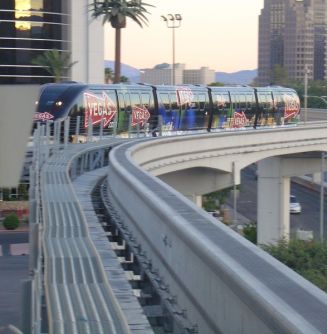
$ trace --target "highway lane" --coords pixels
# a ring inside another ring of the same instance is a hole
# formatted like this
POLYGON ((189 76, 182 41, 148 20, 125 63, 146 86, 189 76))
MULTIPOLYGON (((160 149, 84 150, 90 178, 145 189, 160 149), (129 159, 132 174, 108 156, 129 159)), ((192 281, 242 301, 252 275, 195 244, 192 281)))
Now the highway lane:
MULTIPOLYGON (((327 109, 324 109, 308 108, 308 112, 307 117, 308 121, 323 121, 327 120, 327 109)), ((301 119, 304 120, 304 112, 303 107, 301 111, 302 116, 301 119)))
MULTIPOLYGON (((320 233, 320 193, 298 184, 292 181, 291 186, 291 193, 296 196, 302 207, 302 213, 298 214, 290 214, 290 225, 291 235, 294 236, 296 229, 313 230, 315 238, 319 239, 320 233)), ((240 193, 237 202, 237 211, 253 222, 257 222, 257 181, 255 178, 255 167, 252 165, 242 171, 241 180, 240 193)), ((324 219, 325 229, 324 234, 327 239, 327 199, 325 195, 324 204, 325 212, 324 219)), ((233 207, 233 199, 231 196, 228 200, 228 204, 233 207)))
MULTIPOLYGON (((312 230, 315 238, 319 239, 320 233, 320 193, 312 190, 291 181, 291 193, 296 196, 302 207, 302 214, 290 214, 290 227, 291 235, 294 236, 297 229, 312 230)), ((241 174, 241 180, 240 193, 237 202, 237 211, 251 221, 256 222, 257 220, 257 182, 255 178, 255 171, 256 167, 253 165, 244 169, 241 174)), ((327 109, 308 109, 308 121, 327 121, 327 109)), ((325 211, 324 214, 324 235, 327 239, 327 199, 325 195, 324 204, 325 211)), ((233 199, 231 196, 228 200, 228 203, 232 208, 233 204, 233 199)), ((327 173, 325 173, 325 181, 327 181, 327 173)))

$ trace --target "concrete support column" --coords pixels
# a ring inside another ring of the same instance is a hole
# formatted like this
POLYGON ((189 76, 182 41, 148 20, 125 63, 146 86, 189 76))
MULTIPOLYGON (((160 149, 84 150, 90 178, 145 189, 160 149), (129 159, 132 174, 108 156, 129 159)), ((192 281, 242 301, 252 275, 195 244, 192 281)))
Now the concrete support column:
POLYGON ((194 203, 199 207, 202 208, 202 197, 201 195, 191 194, 183 194, 184 196, 194 203))
POLYGON ((275 243, 282 238, 289 239, 289 222, 290 218, 289 211, 290 182, 290 178, 282 176, 282 159, 277 157, 263 159, 258 164, 258 210, 257 214, 258 218, 257 227, 257 233, 258 244, 264 244, 275 243))
POLYGON ((312 182, 317 183, 321 183, 321 174, 320 172, 318 173, 313 173, 312 176, 312 182))
POLYGON ((202 208, 202 196, 200 195, 193 195, 194 201, 194 202, 198 207, 202 208))

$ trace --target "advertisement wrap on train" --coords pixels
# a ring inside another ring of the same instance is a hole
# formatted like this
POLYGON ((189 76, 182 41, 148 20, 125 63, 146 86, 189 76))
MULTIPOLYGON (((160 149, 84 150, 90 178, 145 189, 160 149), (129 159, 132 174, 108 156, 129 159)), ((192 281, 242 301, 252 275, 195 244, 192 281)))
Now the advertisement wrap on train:
POLYGON ((79 116, 80 120, 80 134, 87 129, 90 122, 95 129, 100 127, 101 123, 104 129, 110 129, 116 133, 125 133, 134 129, 149 131, 153 133, 159 128, 163 132, 190 131, 208 131, 235 130, 239 129, 284 126, 296 124, 299 120, 300 108, 300 101, 296 91, 290 88, 277 86, 259 87, 242 86, 218 87, 187 85, 174 86, 135 84, 113 84, 103 85, 72 83, 59 83, 42 85, 35 114, 34 121, 43 123, 48 121, 63 120, 69 117, 72 122, 79 116))

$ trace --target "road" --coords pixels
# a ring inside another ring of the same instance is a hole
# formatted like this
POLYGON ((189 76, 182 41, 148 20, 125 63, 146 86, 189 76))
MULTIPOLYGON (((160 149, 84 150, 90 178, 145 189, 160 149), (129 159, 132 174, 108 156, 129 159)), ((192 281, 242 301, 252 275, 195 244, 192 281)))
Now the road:
MULTIPOLYGON (((291 235, 294 235, 297 229, 312 230, 315 238, 319 239, 320 233, 320 193, 307 188, 291 181, 291 193, 296 196, 302 207, 302 214, 290 214, 290 227, 291 235)), ((242 171, 240 193, 237 203, 237 211, 253 222, 257 222, 257 182, 255 179, 255 168, 253 165, 246 168, 242 171)), ((327 121, 327 109, 308 109, 307 117, 308 121, 327 121)), ((327 210, 325 210, 324 224, 325 228, 324 235, 326 239, 327 236, 327 210)), ((233 198, 228 198, 228 204, 233 208, 233 198)), ((325 195, 324 204, 324 208, 327 208, 327 199, 325 195)), ((325 181, 327 181, 327 173, 325 173, 325 181)))
POLYGON ((0 236, 0 245, 1 245, 5 243, 13 244, 14 243, 28 243, 28 232, 26 231, 1 231, 0 236))
MULTIPOLYGON (((320 234, 320 193, 312 190, 296 183, 292 182, 291 185, 291 193, 296 196, 302 207, 302 214, 290 214, 290 225, 291 235, 294 235, 297 229, 312 230, 315 238, 319 238, 320 234)), ((246 217, 251 221, 256 222, 257 220, 257 181, 255 178, 255 166, 249 166, 242 171, 241 178, 240 194, 237 203, 237 211, 246 217)), ((325 227, 326 225, 324 236, 327 237, 327 212, 324 218, 325 227)), ((231 196, 228 200, 228 204, 233 207, 233 199, 231 196)), ((327 199, 325 195, 324 208, 327 208, 327 199)))
POLYGON ((4 328, 11 324, 19 328, 20 328, 20 318, 22 307, 21 295, 22 293, 22 280, 27 279, 28 277, 28 255, 24 255, 28 253, 28 232, 24 231, 0 231, 0 258, 0 333, 9 333, 9 331, 4 328))
MULTIPOLYGON (((315 109, 311 108, 313 109, 308 109, 307 118, 308 121, 326 121, 327 119, 327 109, 315 109)), ((304 119, 304 110, 302 109, 301 111, 302 117, 301 119, 304 119)))

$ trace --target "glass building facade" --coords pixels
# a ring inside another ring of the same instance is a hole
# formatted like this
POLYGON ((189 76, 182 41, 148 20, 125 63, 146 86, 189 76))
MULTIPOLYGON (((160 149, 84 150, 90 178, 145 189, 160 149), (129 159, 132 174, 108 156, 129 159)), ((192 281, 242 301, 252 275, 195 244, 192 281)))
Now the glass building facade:
POLYGON ((308 70, 308 78, 315 80, 326 80, 327 76, 327 8, 327 0, 265 0, 259 20, 258 76, 257 80, 259 85, 266 85, 274 82, 273 74, 275 66, 278 65, 287 70, 288 79, 292 80, 303 81, 306 69, 308 70))
POLYGON ((27 84, 32 83, 36 84, 40 83, 53 82, 53 77, 43 68, 36 65, 32 65, 31 61, 41 54, 48 50, 56 49, 63 52, 69 52, 70 48, 69 29, 69 17, 67 9, 67 1, 57 0, 0 0, 0 84, 27 84))

